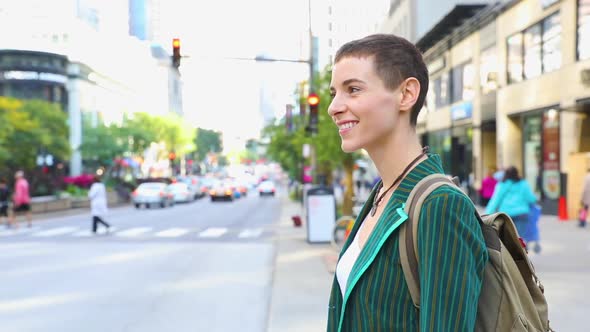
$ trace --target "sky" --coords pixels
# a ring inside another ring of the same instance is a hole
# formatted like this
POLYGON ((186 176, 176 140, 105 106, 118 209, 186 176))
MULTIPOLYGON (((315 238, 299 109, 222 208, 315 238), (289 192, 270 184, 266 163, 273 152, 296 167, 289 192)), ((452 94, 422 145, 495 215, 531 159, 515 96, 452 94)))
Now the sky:
POLYGON ((307 64, 282 62, 264 63, 230 58, 253 58, 260 54, 277 59, 305 59, 308 45, 301 46, 307 35, 307 1, 231 0, 207 2, 206 9, 199 7, 199 3, 177 0, 162 1, 162 26, 167 28, 163 31, 164 41, 176 37, 181 38, 181 53, 189 57, 182 60, 181 69, 184 84, 183 97, 185 115, 188 121, 200 127, 223 131, 225 149, 238 148, 248 138, 257 137, 263 125, 260 104, 261 87, 264 87, 278 116, 283 114, 286 104, 295 100, 293 93, 297 82, 309 76, 307 64))

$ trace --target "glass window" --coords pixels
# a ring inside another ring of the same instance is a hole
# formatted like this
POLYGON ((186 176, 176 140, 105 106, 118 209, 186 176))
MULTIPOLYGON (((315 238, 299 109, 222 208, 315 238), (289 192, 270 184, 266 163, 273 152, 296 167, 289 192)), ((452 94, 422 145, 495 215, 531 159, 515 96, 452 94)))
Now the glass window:
POLYGON ((463 86, 462 93, 462 100, 472 100, 475 95, 475 67, 472 63, 468 63, 463 65, 462 86, 463 86))
POLYGON ((524 77, 528 79, 539 76, 542 72, 541 51, 541 24, 537 24, 529 28, 524 31, 524 77))
POLYGON ((497 89, 497 73, 498 65, 497 48, 494 46, 483 51, 480 56, 480 84, 482 89, 482 93, 486 94, 497 89))
POLYGON ((590 0, 578 0, 578 59, 583 60, 590 58, 590 0))
POLYGON ((451 103, 453 103, 462 100, 463 92, 463 64, 452 69, 451 74, 452 80, 451 91, 451 103))
POLYGON ((557 13, 550 16, 543 21, 543 38, 542 36, 543 44, 543 72, 550 72, 560 68, 562 63, 561 44, 561 34, 560 15, 558 11, 557 13))
POLYGON ((509 83, 518 82, 522 81, 523 77, 523 37, 522 33, 518 33, 508 38, 507 43, 507 52, 508 60, 507 58, 508 68, 508 79, 509 83))
POLYGON ((450 98, 449 89, 450 85, 449 84, 449 77, 448 72, 444 72, 439 78, 434 81, 435 103, 435 108, 438 109, 448 105, 449 103, 449 96, 450 98))

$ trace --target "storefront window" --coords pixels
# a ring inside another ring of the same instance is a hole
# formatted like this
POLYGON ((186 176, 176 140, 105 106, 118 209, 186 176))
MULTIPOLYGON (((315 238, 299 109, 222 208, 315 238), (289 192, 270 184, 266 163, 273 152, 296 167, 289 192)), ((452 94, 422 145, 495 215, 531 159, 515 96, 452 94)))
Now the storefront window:
POLYGON ((590 59, 590 0, 578 0, 578 58, 581 60, 590 59))
POLYGON ((525 117, 524 128, 524 177, 536 194, 538 198, 541 198, 541 178, 542 162, 541 158, 542 120, 540 116, 525 117))
POLYGON ((524 31, 524 74, 525 78, 529 79, 540 75, 542 71, 541 56, 541 24, 537 24, 524 31))
POLYGON ((450 98, 449 87, 450 89, 449 80, 449 76, 448 72, 444 72, 439 78, 434 81, 435 103, 435 109, 439 109, 450 104, 450 98))
POLYGON ((428 132, 428 143, 431 151, 437 154, 441 157, 441 161, 444 169, 446 172, 450 172, 451 168, 451 134, 450 130, 441 130, 441 131, 428 132))
POLYGON ((522 33, 518 33, 508 38, 507 43, 508 57, 507 61, 508 65, 508 79, 509 83, 520 82, 523 78, 523 37, 522 33))
POLYGON ((452 76, 451 97, 451 102, 453 103, 464 100, 469 100, 473 99, 474 95, 474 80, 475 76, 474 69, 475 69, 472 63, 468 63, 466 64, 460 65, 452 69, 451 76, 452 76))
POLYGON ((452 69, 451 74, 452 81, 451 90, 452 90, 451 95, 451 103, 453 103, 462 100, 463 84, 463 66, 461 65, 452 69))
POLYGON ((543 72, 550 72, 560 68, 562 63, 561 44, 561 32, 560 15, 558 11, 557 13, 550 16, 543 21, 543 38, 542 36, 543 44, 543 72))
POLYGON ((497 48, 494 46, 483 51, 480 56, 480 84, 482 88, 482 93, 486 94, 497 89, 497 73, 498 65, 497 48))
POLYGON ((560 194, 560 142, 559 138, 560 134, 559 129, 559 112, 553 108, 543 113, 543 167, 542 186, 543 196, 549 199, 556 200, 559 198, 560 194))

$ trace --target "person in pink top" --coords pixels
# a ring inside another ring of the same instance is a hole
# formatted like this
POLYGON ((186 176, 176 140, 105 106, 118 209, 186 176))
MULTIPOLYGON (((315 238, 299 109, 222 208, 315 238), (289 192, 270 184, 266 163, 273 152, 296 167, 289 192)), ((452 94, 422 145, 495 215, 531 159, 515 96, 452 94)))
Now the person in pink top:
POLYGON ((494 192, 496 185, 498 181, 494 178, 494 169, 489 168, 486 176, 482 181, 481 190, 480 188, 481 202, 482 206, 487 206, 487 205, 491 198, 494 192))
POLYGON ((26 213, 26 217, 28 222, 28 227, 32 227, 31 205, 30 207, 31 200, 28 181, 24 177, 24 171, 17 171, 15 174, 16 183, 15 181, 15 188, 13 196, 14 207, 13 208, 13 212, 10 223, 16 227, 14 228, 18 228, 18 224, 17 224, 15 219, 17 214, 22 212, 26 213))

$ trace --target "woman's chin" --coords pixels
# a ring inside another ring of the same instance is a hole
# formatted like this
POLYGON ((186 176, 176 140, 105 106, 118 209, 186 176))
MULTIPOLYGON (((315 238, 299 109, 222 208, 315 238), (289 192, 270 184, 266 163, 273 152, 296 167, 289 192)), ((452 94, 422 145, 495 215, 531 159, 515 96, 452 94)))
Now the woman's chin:
POLYGON ((356 146, 355 144, 351 144, 351 142, 342 141, 341 146, 343 152, 347 153, 351 153, 356 151, 360 149, 361 147, 356 146))

